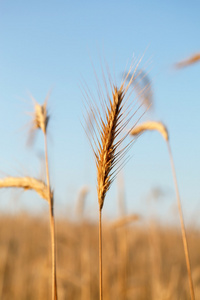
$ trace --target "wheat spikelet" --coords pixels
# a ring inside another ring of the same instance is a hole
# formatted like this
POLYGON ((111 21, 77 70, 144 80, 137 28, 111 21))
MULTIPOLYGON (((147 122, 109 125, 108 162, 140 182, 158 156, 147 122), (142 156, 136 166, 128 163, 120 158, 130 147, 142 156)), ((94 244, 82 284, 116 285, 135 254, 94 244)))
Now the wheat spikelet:
POLYGON ((166 128, 162 122, 152 121, 148 121, 143 123, 142 124, 137 126, 133 128, 130 132, 131 135, 138 135, 148 130, 154 131, 153 130, 159 131, 165 140, 167 141, 169 140, 169 136, 167 128, 166 128))
MULTIPOLYGON (((48 201, 49 201, 49 195, 48 188, 44 182, 36 179, 32 177, 10 177, 10 176, 0 180, 0 188, 11 188, 13 187, 18 188, 22 188, 25 190, 34 190, 44 199, 48 201)), ((53 197, 53 192, 51 192, 51 197, 53 197)))

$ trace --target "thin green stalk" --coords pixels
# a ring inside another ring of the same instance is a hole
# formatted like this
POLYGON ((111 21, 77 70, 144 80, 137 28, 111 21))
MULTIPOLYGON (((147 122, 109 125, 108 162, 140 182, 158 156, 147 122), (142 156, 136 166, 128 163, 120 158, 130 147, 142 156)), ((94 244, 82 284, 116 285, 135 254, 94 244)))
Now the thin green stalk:
POLYGON ((187 269, 189 282, 191 299, 194 300, 195 300, 195 297, 193 284, 191 272, 191 267, 189 253, 188 245, 187 240, 185 227, 182 209, 181 204, 180 196, 178 186, 175 169, 173 158, 170 145, 168 140, 166 140, 167 145, 169 153, 173 176, 175 187, 177 200, 179 213, 181 226, 182 236, 183 243, 185 255, 187 269))
POLYGON ((53 196, 51 196, 50 182, 49 175, 48 155, 47 146, 47 139, 46 134, 44 134, 45 146, 45 155, 46 171, 46 175, 47 183, 49 198, 49 204, 50 220, 51 238, 52 259, 52 300, 56 300, 58 299, 57 294, 57 289, 56 270, 56 254, 55 235, 55 230, 54 213, 53 200, 53 196))

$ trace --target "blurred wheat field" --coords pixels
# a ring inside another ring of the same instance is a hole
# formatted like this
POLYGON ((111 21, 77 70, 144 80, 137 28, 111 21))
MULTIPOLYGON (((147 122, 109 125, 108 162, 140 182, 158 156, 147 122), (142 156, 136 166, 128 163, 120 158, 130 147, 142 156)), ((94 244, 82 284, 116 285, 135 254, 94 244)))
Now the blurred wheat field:
MULTIPOLYGON (((178 299, 185 300, 190 298, 188 285, 188 281, 180 230, 176 228, 163 227, 155 223, 143 226, 141 221, 133 223, 132 225, 116 227, 105 221, 103 226, 104 238, 103 236, 104 248, 103 259, 105 267, 103 272, 104 300, 115 299, 125 300, 134 299, 140 300, 161 299, 178 299)), ((50 235, 46 218, 37 217, 22 214, 14 216, 0 216, 0 251, 1 255, 0 268, 0 299, 31 299, 43 300, 51 298, 51 279, 50 275, 51 269, 50 235)), ((57 267, 58 293, 59 299, 98 299, 99 288, 98 277, 98 225, 87 221, 74 222, 58 219, 56 224, 57 240, 57 256, 58 262, 57 267)), ((190 228, 188 232, 188 239, 190 247, 192 271, 196 298, 200 300, 200 266, 199 255, 200 239, 199 230, 190 228)))

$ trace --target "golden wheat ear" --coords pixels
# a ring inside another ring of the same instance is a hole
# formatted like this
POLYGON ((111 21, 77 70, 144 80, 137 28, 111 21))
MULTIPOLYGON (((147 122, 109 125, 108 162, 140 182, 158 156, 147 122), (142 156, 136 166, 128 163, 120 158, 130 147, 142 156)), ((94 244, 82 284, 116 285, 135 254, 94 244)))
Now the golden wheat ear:
POLYGON ((90 119, 92 115, 93 122, 90 131, 90 142, 95 156, 97 171, 97 190, 99 206, 100 210, 103 207, 106 194, 115 178, 116 174, 123 165, 124 160, 123 159, 132 141, 124 145, 124 142, 129 133, 127 133, 127 126, 134 114, 131 110, 130 106, 127 105, 127 98, 125 97, 132 81, 134 80, 134 76, 130 76, 132 77, 126 86, 125 81, 129 75, 129 72, 124 81, 119 88, 113 84, 111 87, 111 97, 101 99, 99 106, 94 101, 89 104, 89 108, 87 112, 90 119))

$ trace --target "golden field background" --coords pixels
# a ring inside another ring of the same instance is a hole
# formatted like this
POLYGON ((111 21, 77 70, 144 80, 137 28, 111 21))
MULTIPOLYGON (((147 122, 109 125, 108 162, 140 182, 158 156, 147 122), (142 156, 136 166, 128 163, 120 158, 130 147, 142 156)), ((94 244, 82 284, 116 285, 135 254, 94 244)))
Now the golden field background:
MULTIPOLYGON (((180 229, 173 227, 162 226, 155 222, 145 222, 141 219, 126 225, 120 225, 120 222, 110 223, 104 219, 103 226, 103 284, 105 300, 114 299, 135 299, 139 300, 162 299, 179 299, 183 300, 190 299, 188 280, 180 229)), ((1 255, 0 266, 0 299, 43 300, 51 298, 51 262, 49 220, 45 217, 34 217, 27 214, 21 214, 14 216, 0 215, 0 251, 1 255)), ((58 295, 59 299, 98 299, 98 228, 97 224, 85 220, 74 222, 57 218, 56 224, 57 244, 57 269, 58 295)), ((199 258, 200 238, 199 231, 191 226, 187 230, 188 241, 191 259, 191 263, 196 299, 200 299, 200 262, 199 258)))

